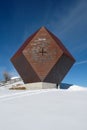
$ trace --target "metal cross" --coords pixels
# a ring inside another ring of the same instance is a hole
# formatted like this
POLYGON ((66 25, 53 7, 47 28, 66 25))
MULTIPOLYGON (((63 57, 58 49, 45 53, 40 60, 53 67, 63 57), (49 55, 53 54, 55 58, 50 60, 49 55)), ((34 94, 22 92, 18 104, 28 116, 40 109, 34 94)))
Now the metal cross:
POLYGON ((42 49, 39 53, 43 54, 42 55, 42 56, 47 53, 44 49, 43 47, 42 49))

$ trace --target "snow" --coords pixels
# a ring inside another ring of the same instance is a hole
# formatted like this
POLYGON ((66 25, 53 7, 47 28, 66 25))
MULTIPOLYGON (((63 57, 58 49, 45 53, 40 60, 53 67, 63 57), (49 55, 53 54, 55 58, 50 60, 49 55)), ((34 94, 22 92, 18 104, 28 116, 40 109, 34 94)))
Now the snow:
POLYGON ((79 91, 82 90, 80 91, 84 90, 82 91, 87 90, 87 88, 76 85, 72 85, 68 90, 77 91, 79 91))
POLYGON ((45 38, 39 38, 38 41, 45 41, 47 39, 45 38))
POLYGON ((65 90, 51 89, 31 90, 11 90, 7 89, 10 87, 0 87, 0 129, 3 130, 48 130, 87 130, 87 89, 76 85, 72 85, 69 89, 65 90))
POLYGON ((15 76, 10 78, 12 79, 12 80, 21 78, 19 77, 15 76))

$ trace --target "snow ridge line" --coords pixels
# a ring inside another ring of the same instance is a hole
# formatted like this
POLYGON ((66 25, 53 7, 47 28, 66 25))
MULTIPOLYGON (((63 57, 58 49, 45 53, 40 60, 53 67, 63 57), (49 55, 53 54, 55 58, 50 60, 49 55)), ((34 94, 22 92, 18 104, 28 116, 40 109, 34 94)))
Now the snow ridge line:
POLYGON ((21 92, 13 93, 8 95, 0 96, 0 100, 1 100, 5 101, 3 100, 9 100, 14 99, 18 97, 30 96, 33 95, 40 94, 44 92, 49 92, 54 90, 50 90, 46 89, 48 90, 39 90, 31 91, 21 92))

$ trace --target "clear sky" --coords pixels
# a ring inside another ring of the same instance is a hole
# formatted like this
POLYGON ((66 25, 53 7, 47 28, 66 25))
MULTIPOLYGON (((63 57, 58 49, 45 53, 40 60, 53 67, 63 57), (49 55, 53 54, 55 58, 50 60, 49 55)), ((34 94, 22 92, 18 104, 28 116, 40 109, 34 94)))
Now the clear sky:
POLYGON ((12 64, 10 61, 10 59, 13 55, 23 43, 26 39, 27 38, 39 28, 42 26, 45 26, 57 36, 69 50, 76 60, 76 62, 64 79, 63 82, 80 85, 83 86, 87 86, 87 0, 0 0, 0 78, 2 81, 3 77, 3 71, 7 71, 13 75, 17 75, 17 73, 12 64))

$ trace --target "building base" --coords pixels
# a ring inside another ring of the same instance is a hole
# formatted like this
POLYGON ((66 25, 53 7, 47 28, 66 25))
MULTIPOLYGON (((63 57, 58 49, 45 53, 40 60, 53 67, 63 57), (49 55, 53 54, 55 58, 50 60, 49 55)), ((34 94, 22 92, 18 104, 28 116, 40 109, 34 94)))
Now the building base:
POLYGON ((46 89, 59 88, 59 85, 52 83, 38 82, 34 83, 31 83, 25 84, 26 88, 30 90, 42 89, 46 89))

